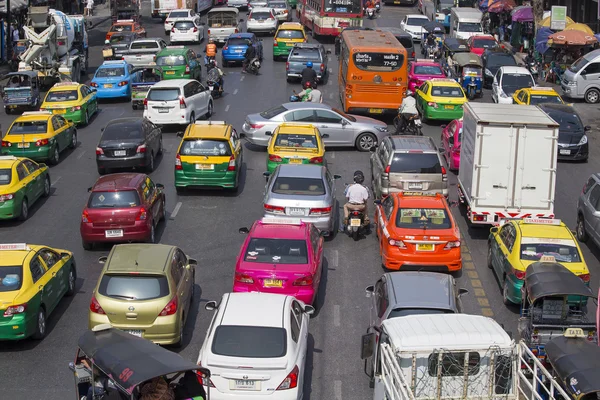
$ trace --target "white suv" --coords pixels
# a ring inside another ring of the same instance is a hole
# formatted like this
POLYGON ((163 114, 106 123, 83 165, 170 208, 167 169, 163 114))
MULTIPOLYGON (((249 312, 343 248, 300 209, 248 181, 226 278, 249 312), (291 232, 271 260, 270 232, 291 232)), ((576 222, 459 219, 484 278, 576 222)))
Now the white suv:
POLYGON ((271 8, 259 7, 254 7, 247 18, 246 27, 247 32, 267 32, 271 34, 275 34, 278 26, 278 20, 271 8))
POLYGON ((143 116, 156 125, 167 125, 171 124, 186 125, 195 121, 202 116, 208 118, 212 115, 213 109, 213 100, 209 90, 198 81, 190 79, 173 79, 158 82, 151 87, 144 102, 144 109, 143 116))
POLYGON ((188 20, 192 19, 196 21, 198 26, 200 23, 200 15, 195 13, 192 9, 178 9, 176 10, 172 10, 169 14, 164 23, 165 35, 170 35, 172 29, 175 22, 179 20, 188 20))
POLYGON ((179 20, 175 22, 171 31, 170 36, 170 44, 178 43, 183 42, 191 42, 200 43, 204 38, 204 26, 200 24, 195 19, 191 19, 187 20, 179 20))
POLYGON ((535 86, 535 80, 529 71, 525 67, 504 66, 499 68, 493 80, 492 87, 492 98, 493 102, 503 104, 513 104, 513 95, 518 89, 527 88, 535 86))

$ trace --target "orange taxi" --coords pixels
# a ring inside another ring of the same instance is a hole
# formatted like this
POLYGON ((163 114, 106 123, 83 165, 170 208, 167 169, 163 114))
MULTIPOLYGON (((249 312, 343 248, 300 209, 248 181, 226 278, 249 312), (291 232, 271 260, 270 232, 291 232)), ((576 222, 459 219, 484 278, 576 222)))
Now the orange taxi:
POLYGON ((140 37, 146 37, 146 30, 141 26, 139 22, 135 22, 134 20, 118 20, 113 23, 106 35, 106 40, 110 40, 111 36, 116 33, 131 33, 131 32, 135 33, 140 37))
POLYGON ((376 200, 376 209, 375 216, 376 232, 380 245, 382 263, 385 268, 393 270, 422 269, 448 272, 462 270, 462 261, 460 245, 460 232, 444 196, 440 194, 425 196, 421 193, 404 192, 392 194, 382 200, 376 200))

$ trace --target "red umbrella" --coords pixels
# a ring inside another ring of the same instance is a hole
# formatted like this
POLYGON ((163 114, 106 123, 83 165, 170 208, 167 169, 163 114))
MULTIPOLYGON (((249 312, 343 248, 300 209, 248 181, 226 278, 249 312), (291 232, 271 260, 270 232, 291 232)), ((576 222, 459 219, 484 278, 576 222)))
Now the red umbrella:
POLYGON ((516 4, 514 0, 491 0, 488 4, 488 12, 497 13, 505 11, 512 11, 516 6, 516 4))
POLYGON ((584 46, 592 44, 598 41, 593 35, 590 35, 585 32, 574 30, 564 30, 553 34, 548 37, 549 40, 549 44, 562 45, 584 46))

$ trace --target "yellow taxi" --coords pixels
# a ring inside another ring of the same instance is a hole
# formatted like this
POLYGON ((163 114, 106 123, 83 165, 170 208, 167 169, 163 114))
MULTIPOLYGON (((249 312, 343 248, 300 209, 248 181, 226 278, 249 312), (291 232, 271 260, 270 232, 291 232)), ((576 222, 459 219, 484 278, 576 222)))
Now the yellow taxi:
POLYGON ((44 164, 38 164, 31 160, 26 158, 19 158, 12 156, 0 156, 0 220, 5 220, 17 218, 22 221, 26 220, 29 215, 29 209, 40 197, 49 197, 51 185, 48 166, 44 164))
POLYGON ((76 273, 75 259, 70 251, 39 245, 20 243, 0 244, 0 340, 18 340, 28 338, 41 339, 46 335, 47 319, 64 296, 71 296, 75 293, 76 273))
POLYGON ((90 119, 98 110, 98 102, 96 94, 96 89, 80 83, 74 82, 61 82, 54 85, 48 92, 40 108, 43 111, 50 111, 54 114, 60 114, 67 120, 83 126, 88 125, 90 119))
POLYGON ((497 227, 491 228, 488 240, 488 250, 487 263, 489 268, 493 269, 503 290, 503 299, 505 304, 521 304, 521 290, 527 267, 534 262, 543 261, 555 262, 559 263, 581 278, 583 282, 589 285, 590 279, 590 274, 578 243, 571 231, 563 222, 557 219, 531 218, 516 220, 510 220, 497 227))
POLYGON ((182 140, 177 151, 175 163, 175 185, 177 192, 189 187, 219 187, 237 190, 239 182, 243 159, 243 148, 237 131, 229 124, 224 121, 197 121, 193 124, 189 124, 182 136, 182 140))
POLYGON ((417 108, 424 122, 429 119, 436 120, 453 120, 463 118, 463 106, 468 100, 460 84, 456 81, 452 79, 434 78, 425 82, 416 89, 415 97, 417 108))
POLYGON ((516 91, 513 95, 513 103, 521 105, 537 105, 543 103, 565 104, 560 95, 551 87, 540 87, 536 86, 529 88, 524 88, 516 91))
POLYGON ((287 58, 294 45, 298 43, 307 43, 307 37, 302 24, 298 22, 285 22, 280 24, 274 36, 273 51, 273 60, 275 61, 280 57, 285 57, 287 58))
POLYGON ((49 111, 37 111, 33 112, 25 112, 14 121, 9 128, 1 143, 1 155, 11 155, 17 157, 26 157, 36 161, 47 161, 53 165, 59 163, 60 152, 68 148, 75 148, 77 144, 77 131, 73 123, 66 120, 62 115, 54 115, 49 111))
POLYGON ((324 165, 325 161, 325 147, 322 139, 329 136, 326 134, 322 135, 314 125, 308 124, 290 124, 282 123, 272 132, 267 132, 271 137, 267 149, 267 169, 271 174, 279 164, 309 164, 324 165))

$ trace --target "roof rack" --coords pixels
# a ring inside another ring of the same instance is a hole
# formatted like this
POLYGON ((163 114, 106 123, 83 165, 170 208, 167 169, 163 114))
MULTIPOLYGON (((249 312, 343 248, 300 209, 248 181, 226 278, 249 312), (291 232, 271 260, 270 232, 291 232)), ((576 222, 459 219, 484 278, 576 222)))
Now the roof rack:
POLYGON ((299 226, 304 224, 302 220, 298 218, 278 218, 264 217, 259 221, 263 224, 266 225, 294 225, 299 226))

